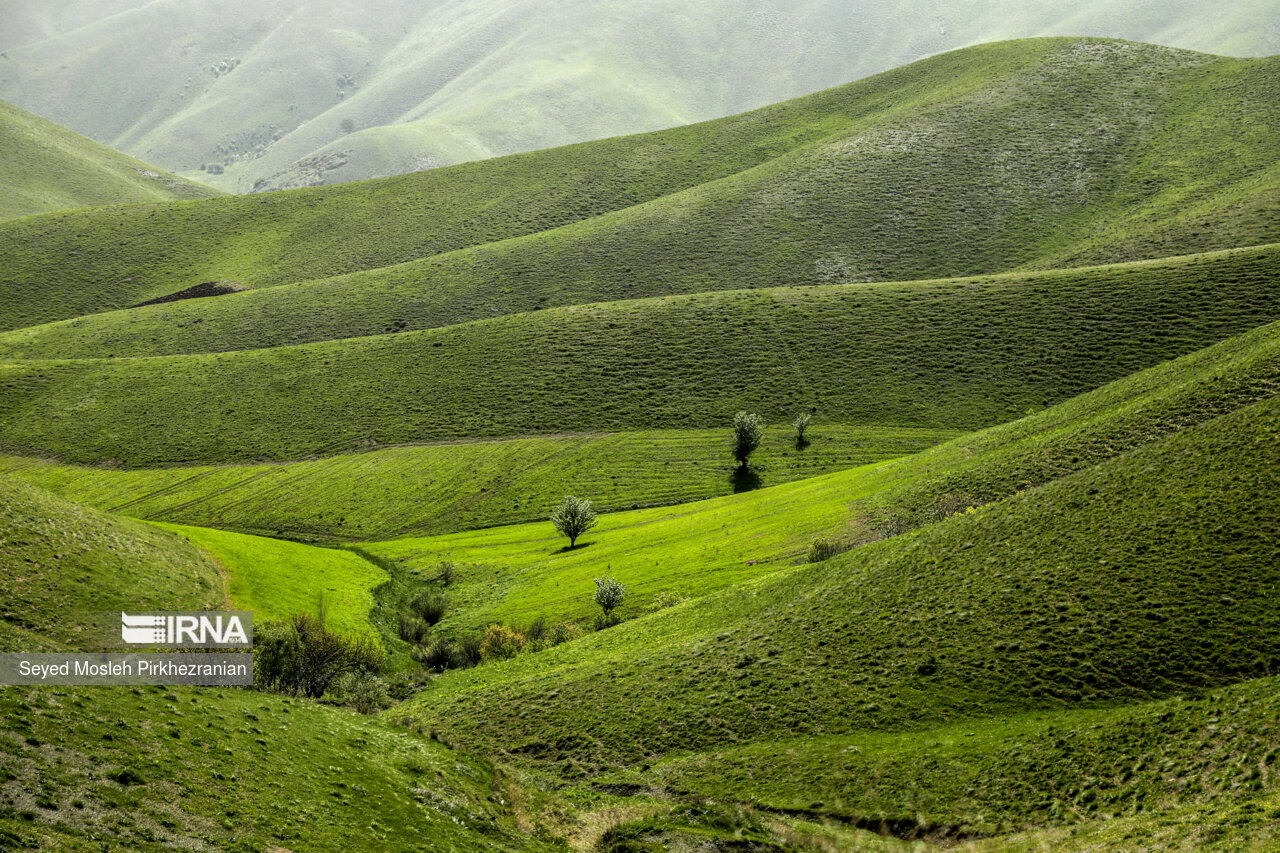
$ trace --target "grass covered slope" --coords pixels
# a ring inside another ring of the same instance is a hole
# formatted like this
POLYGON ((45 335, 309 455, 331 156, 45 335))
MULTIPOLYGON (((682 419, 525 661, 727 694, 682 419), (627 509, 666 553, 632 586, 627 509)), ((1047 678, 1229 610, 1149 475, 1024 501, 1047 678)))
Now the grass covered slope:
MULTIPOLYGON (((0 473, 9 473, 75 501, 138 518, 279 535, 366 539, 451 531, 545 519, 553 503, 567 493, 591 495, 597 509, 605 511, 685 502, 729 493, 748 484, 736 480, 727 428, 714 430, 686 430, 528 438, 392 448, 278 465, 207 466, 132 470, 72 466, 16 457, 0 457, 0 473)), ((954 436, 954 431, 898 428, 867 428, 814 423, 805 447, 797 448, 793 431, 783 426, 770 430, 752 460, 762 483, 773 485, 913 453, 954 436)))
POLYGON ((0 691, 0 845, 10 849, 104 850, 153 851, 183 849, 232 851, 392 849, 422 851, 540 850, 545 848, 516 829, 510 810, 499 803, 507 784, 488 762, 449 749, 428 738, 367 717, 305 701, 236 689, 96 688, 5 688, 0 691))
POLYGON ((427 331, 227 354, 107 360, 0 362, 0 407, 13 414, 0 428, 0 449, 16 455, 51 456, 70 462, 116 462, 126 467, 205 461, 286 460, 362 447, 455 438, 663 428, 723 427, 739 409, 760 411, 770 423, 788 423, 803 409, 817 410, 823 419, 861 426, 972 429, 1011 419, 1280 317, 1280 293, 1274 286, 1277 249, 1268 248, 1131 266, 974 280, 726 292, 555 309, 427 331))
POLYGON ((157 524, 163 529, 182 536, 215 558, 228 576, 228 595, 235 608, 253 611, 257 620, 286 620, 297 614, 315 615, 323 609, 328 627, 349 634, 375 634, 368 618, 374 603, 372 590, 387 579, 385 572, 352 553, 266 538, 173 524, 157 524))
MULTIPOLYGON (((963 835, 1024 829, 1211 804, 1219 808, 1268 793, 1273 802, 1280 791, 1276 768, 1280 744, 1273 722, 1280 711, 1276 678, 1271 676, 1198 696, 1100 710, 1070 711, 968 721, 943 728, 892 734, 869 733, 758 743, 660 762, 647 773, 624 772, 611 782, 647 786, 686 798, 730 799, 774 809, 855 819, 859 822, 963 835)), ((1270 817, 1259 809, 1255 831, 1270 817)), ((1200 844, 1213 838, 1205 825, 1200 844)))
POLYGON ((415 702, 414 717, 470 745, 536 758, 571 776, 585 769, 641 762, 676 750, 704 750, 747 741, 933 725, 952 719, 1076 705, 1147 700, 1268 675, 1280 667, 1280 623, 1270 603, 1280 586, 1278 536, 1280 468, 1257 463, 1280 452, 1280 397, 1273 396, 971 513, 847 553, 827 562, 762 578, 540 654, 448 675, 415 702))
POLYGON ((816 538, 852 545, 877 540, 887 525, 901 531, 933 522, 939 513, 998 501, 1108 460, 1272 396, 1280 382, 1280 331, 1275 324, 1127 378, 1020 420, 961 437, 911 457, 683 507, 608 514, 582 539, 585 546, 568 552, 549 522, 368 544, 367 550, 430 577, 444 559, 457 563, 450 595, 455 605, 443 626, 467 632, 497 621, 525 625, 536 619, 587 619, 595 614, 592 579, 606 573, 625 578, 630 594, 620 613, 642 615, 660 595, 696 597, 797 564, 816 538))
POLYGON ((138 0, 61 4, 16 0, 6 6, 6 31, 0 34, 0 97, 21 98, 27 106, 105 142, 236 191, 346 181, 713 118, 872 74, 935 53, 985 41, 1041 35, 1105 35, 1238 55, 1274 53, 1276 36, 1258 22, 1275 19, 1276 0, 1243 0, 1228 7, 1192 0, 1154 7, 1139 0, 1083 0, 1068 8, 1042 0, 867 2, 852 8, 838 0, 815 0, 801 4, 680 0, 623 6, 594 0, 512 3, 467 0, 426 8, 399 0, 376 0, 357 8, 332 0, 238 0, 231 15, 212 2, 175 6, 138 0), (163 57, 162 65, 136 61, 139 55, 163 57))
MULTIPOLYGON (((88 630, 100 624, 99 615, 128 610, 177 610, 226 609, 226 589, 217 565, 206 554, 181 537, 146 524, 77 505, 24 482, 0 476, 0 611, 6 627, 0 634, 7 651, 29 651, 39 646, 25 642, 29 635, 76 649, 86 644, 97 649, 102 639, 88 630)), ((119 628, 118 616, 106 624, 119 628)))
POLYGON ((157 169, 0 100, 0 149, 6 153, 0 164, 0 220, 59 210, 129 203, 169 201, 217 196, 219 192, 157 169))
POLYGON ((243 315, 271 314, 270 327, 223 314, 216 334, 248 347, 436 325, 555 304, 742 287, 939 277, 1161 256, 1276 241, 1277 129, 1273 109, 1280 78, 1275 60, 1231 60, 1120 42, 1054 39, 987 45, 947 54, 843 87, 717 122, 364 184, 155 209, 43 217, 0 229, 2 328, 14 328, 125 307, 207 281, 230 280, 254 288, 311 281, 419 261, 383 275, 324 282, 260 303, 245 297, 228 297, 243 315), (339 314, 368 316, 350 329, 318 319, 341 299, 361 303, 365 289, 373 293, 371 306, 339 314))

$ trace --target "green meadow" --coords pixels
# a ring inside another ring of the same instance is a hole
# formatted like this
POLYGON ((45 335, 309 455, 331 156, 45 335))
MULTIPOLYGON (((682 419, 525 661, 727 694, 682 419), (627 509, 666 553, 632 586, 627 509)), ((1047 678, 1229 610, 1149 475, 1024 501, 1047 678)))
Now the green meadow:
POLYGON ((228 594, 234 609, 251 610, 259 620, 285 620, 295 614, 324 612, 327 624, 335 630, 350 634, 373 634, 368 618, 373 602, 372 589, 386 580, 385 573, 355 554, 345 551, 311 547, 290 542, 183 525, 157 524, 160 528, 180 535, 214 558, 229 578, 228 594))
POLYGON ((451 750, 429 738, 377 720, 306 701, 234 689, 92 687, 0 689, 0 844, 12 849, 100 850, 104 848, 154 851, 175 849, 348 851, 353 843, 417 851, 522 850, 551 849, 519 832, 499 797, 506 783, 499 771, 482 759, 451 750))
POLYGON ((803 409, 845 425, 970 430, 1012 419, 1275 319, 1280 313, 1280 295, 1273 286, 1276 248, 1264 247, 1230 253, 1043 277, 888 285, 844 285, 714 293, 566 307, 417 332, 231 353, 140 358, 0 361, 0 405, 22 415, 0 424, 0 451, 130 468, 200 462, 284 461, 406 442, 643 429, 724 428, 737 410, 756 410, 772 424, 788 424, 803 409))
POLYGON ((952 512, 999 501, 1100 463, 1274 395, 1280 375, 1280 331, 1274 323, 1245 336, 1120 381, 1018 421, 963 436, 919 454, 756 491, 679 506, 607 514, 572 551, 547 521, 424 538, 408 537, 362 546, 369 552, 427 575, 446 559, 458 565, 452 591, 454 612, 442 626, 467 631, 495 622, 526 624, 537 618, 583 620, 592 615, 592 578, 608 572, 630 583, 631 597, 622 612, 643 615, 659 595, 695 598, 805 561, 809 546, 816 538, 857 546, 882 537, 876 528, 888 513, 914 528, 930 521, 940 499, 955 504, 952 512))
MULTIPOLYGON (((0 473, 10 474, 90 506, 138 518, 302 539, 366 540, 545 520, 557 495, 587 493, 602 512, 677 504, 730 493, 756 483, 737 476, 728 438, 721 428, 551 436, 385 448, 278 465, 205 465, 130 470, 60 464, 15 456, 0 457, 0 473)), ((776 485, 914 453, 954 436, 953 430, 850 426, 816 421, 801 445, 787 423, 771 428, 752 462, 760 485, 776 485)))
POLYGON ((1269 675, 1280 660, 1272 598, 1280 585, 1275 557, 1277 468, 1252 464, 1257 458, 1273 458, 1280 440, 1280 400, 1273 396, 1113 459, 960 516, 848 552, 826 562, 769 574, 537 654, 446 674, 399 713, 484 752, 499 749, 569 779, 610 768, 643 766, 664 755, 718 749, 785 731, 796 737, 846 734, 861 730, 910 731, 960 719, 1168 698, 1269 675))
MULTIPOLYGON (((252 609, 261 633, 253 689, 0 687, 0 850, 369 850, 749 853, 1280 850, 1280 703, 1280 235, 1277 59, 1233 59, 1114 40, 1065 38, 982 44, 731 118, 374 180, 264 194, 181 199, 140 197, 152 181, 195 194, 41 120, 0 106, 0 133, 29 133, 0 182, 16 212, 0 226, 0 649, 26 652, 98 649, 122 610, 252 609), (597 522, 571 545, 550 517, 568 494, 593 501, 597 522), (761 415, 764 438, 738 465, 732 424, 738 411, 761 415), (131 308, 199 285, 221 294, 131 308)), ((104 15, 74 6, 14 16, 12 37, 46 31, 46 47, 0 50, 0 75, 21 75, 44 50, 155 20, 186 20, 164 3, 104 15)), ((283 151, 330 145, 322 136, 251 144, 266 174, 301 180, 283 151)), ((227 183, 245 180, 250 160, 229 153, 227 183)), ((336 12, 320 4, 314 37, 323 44, 336 12)), ((241 65, 212 63, 228 93, 241 65)), ((160 145, 143 123, 117 133, 160 145)), ((370 92, 343 76, 344 102, 370 92)))
MULTIPOLYGON (((226 578, 212 557, 186 540, 148 524, 105 513, 66 500, 24 482, 0 476, 0 564, 5 569, 1 604, 5 629, 0 638, 6 651, 29 650, 32 640, 74 647, 80 630, 106 622, 118 631, 120 610, 185 610, 223 607, 227 604, 226 578)), ((102 645, 102 635, 84 640, 95 649, 102 645)))

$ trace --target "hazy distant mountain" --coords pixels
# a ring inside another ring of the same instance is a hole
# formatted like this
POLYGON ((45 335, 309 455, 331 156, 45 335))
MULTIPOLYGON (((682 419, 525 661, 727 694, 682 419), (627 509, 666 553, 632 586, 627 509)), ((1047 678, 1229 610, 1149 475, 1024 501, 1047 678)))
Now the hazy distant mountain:
POLYGON ((1084 0, 1070 5, 1037 0, 863 0, 655 0, 632 4, 587 0, 312 0, 85 0, 55 5, 42 0, 6 0, 0 30, 0 97, 148 161, 222 188, 239 191, 352 180, 712 118, 851 80, 939 51, 1000 38, 1056 34, 1116 36, 1236 55, 1280 53, 1280 0, 1243 0, 1232 5, 1199 0, 1084 0))

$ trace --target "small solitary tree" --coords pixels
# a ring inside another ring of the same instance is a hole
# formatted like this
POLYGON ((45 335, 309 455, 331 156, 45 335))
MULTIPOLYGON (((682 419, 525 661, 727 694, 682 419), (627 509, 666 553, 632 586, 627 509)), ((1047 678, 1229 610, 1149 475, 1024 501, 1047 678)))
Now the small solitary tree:
POLYGON ((810 413, 806 412, 801 412, 797 417, 794 423, 797 443, 802 444, 806 443, 806 431, 810 423, 811 417, 810 413))
POLYGON ((734 418, 733 427, 734 431, 733 446, 733 455, 742 468, 746 468, 750 454, 757 449, 763 439, 763 421, 760 416, 754 413, 738 412, 734 418))
POLYGON ((594 579, 596 590, 593 600, 602 608, 606 622, 610 618, 612 611, 622 603, 626 593, 626 589, 624 585, 611 576, 594 579))
POLYGON ((590 500, 582 499, 572 496, 566 496, 562 504, 553 511, 550 518, 557 530, 563 535, 570 539, 570 549, 576 546, 576 539, 596 525, 597 521, 596 515, 592 508, 590 500))

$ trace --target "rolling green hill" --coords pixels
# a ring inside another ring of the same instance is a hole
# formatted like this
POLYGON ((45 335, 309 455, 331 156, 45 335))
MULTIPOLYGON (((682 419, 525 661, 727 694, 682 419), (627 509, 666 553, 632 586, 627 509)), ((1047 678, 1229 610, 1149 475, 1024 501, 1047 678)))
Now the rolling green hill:
MULTIPOLYGON (((0 222, 0 650, 79 648, 116 609, 252 608, 262 621, 320 609, 341 633, 372 636, 387 654, 312 702, 243 690, 0 688, 0 849, 417 850, 751 851, 1280 850, 1280 701, 1280 341, 1280 66, 1111 40, 1039 39, 966 48, 818 94, 714 122, 343 186, 46 213, 0 222), (572 549, 547 520, 549 507, 572 492, 605 511, 572 549), (769 428, 751 467, 731 465, 728 426, 737 410, 759 411, 769 428), (628 587, 615 624, 597 618, 593 580, 610 574, 628 587), (508 660, 480 638, 495 624, 544 635, 508 660), (798 413, 814 414, 806 446, 791 426, 798 413)), ((645 21, 653 9, 462 0, 427 10, 388 0, 360 7, 76 0, 37 8, 22 0, 0 35, 0 84, 41 92, 59 74, 92 92, 125 74, 119 46, 151 43, 155 68, 207 67, 212 77, 147 99, 130 88, 105 107, 121 136, 158 147, 240 110, 268 119, 281 86, 296 92, 294 132, 219 137, 229 180, 330 143, 306 124, 328 111, 300 81, 323 75, 351 109, 402 93, 398 62, 430 77, 393 131, 406 146, 523 71, 525 99, 495 123, 547 106, 545 81, 525 60, 561 40, 529 32, 577 9, 583 29, 645 21), (258 102, 234 97, 246 81, 261 83, 258 102), (307 65, 311 46, 337 64, 307 65)), ((791 36, 834 28, 834 5, 816 0, 750 20, 789 56, 791 36)), ((648 44, 640 65, 696 80, 683 61, 708 10, 743 12, 714 4, 685 11, 687 43, 648 44)), ((279 644, 278 690, 341 653, 302 633, 279 644)), ((585 47, 548 73, 567 91, 599 67, 585 47)), ((489 145, 478 124, 452 123, 458 152, 489 145)), ((614 119, 591 111, 598 89, 579 89, 581 127, 614 119)), ((1221 34, 1255 11, 1248 4, 1214 18, 1221 34)), ((611 51, 618 75, 634 66, 624 38, 611 51)), ((1145 3, 1125 25, 1147 27, 1158 15, 1145 3)), ((628 98, 643 98, 651 78, 631 74, 628 98)), ((1191 3, 1159 15, 1173 27, 1191 3)))
POLYGON ((1277 18, 1275 0, 1243 0, 1229 6, 1190 0, 1155 5, 1137 0, 1084 0, 1068 7, 1039 0, 866 3, 681 0, 625 5, 589 0, 511 3, 477 0, 423 6, 398 0, 379 0, 356 7, 337 2, 148 2, 50 3, 18 0, 6 5, 6 29, 0 36, 0 95, 124 151, 235 191, 348 181, 715 118, 865 76, 936 53, 985 41, 1044 35, 1121 37, 1240 56, 1280 52, 1276 31, 1258 23, 1277 18))
MULTIPOLYGON (((0 637, 6 651, 31 651, 42 639, 75 649, 87 643, 97 649, 103 637, 92 638, 84 629, 102 624, 101 614, 113 615, 122 610, 196 610, 226 606, 226 584, 215 561, 181 537, 142 523, 77 505, 24 482, 0 476, 0 602, 5 628, 0 637)), ((118 617, 109 623, 118 628, 118 617)))
MULTIPOLYGON (((72 500, 132 517, 277 535, 354 539, 388 538, 411 533, 436 533, 546 519, 550 502, 567 493, 591 494, 596 507, 604 511, 679 503, 730 493, 742 484, 735 481, 727 429, 541 437, 389 448, 279 465, 230 465, 131 470, 62 465, 43 460, 0 456, 0 473, 10 473, 72 500)), ((752 460, 762 482, 774 485, 912 453, 955 435, 953 430, 849 427, 830 423, 813 424, 805 447, 797 448, 794 432, 784 427, 771 430, 752 460)))
POLYGON ((1150 258, 1277 241, 1277 61, 1223 59, 1128 43, 1054 39, 988 45, 948 54, 834 90, 717 122, 369 183, 163 207, 44 216, 0 227, 0 327, 13 328, 126 307, 215 280, 254 288, 294 284, 280 294, 244 294, 151 309, 106 321, 102 336, 124 341, 123 352, 161 351, 269 345, 439 325, 558 304, 731 288, 941 277, 1150 258), (171 325, 202 323, 208 309, 211 333, 186 341, 171 325))
POLYGON ((0 425, 0 446, 6 453, 137 467, 160 464, 296 459, 364 447, 444 439, 658 428, 724 427, 738 409, 759 410, 771 423, 789 423, 800 410, 817 410, 825 420, 863 426, 967 430, 1003 422, 1277 318, 1280 294, 1274 286, 1274 247, 1164 263, 1038 276, 884 285, 848 285, 714 293, 554 309, 426 331, 223 354, 120 359, 0 361, 0 406, 13 415, 0 425))
POLYGON ((281 696, 226 689, 96 687, 92 688, 3 688, 0 698, 0 847, 20 849, 163 851, 188 848, 243 852, 269 850, 343 851, 385 848, 418 851, 552 850, 516 829, 510 807, 500 801, 509 783, 489 762, 447 748, 425 736, 350 712, 281 696))
POLYGON ((296 543, 182 525, 158 524, 161 528, 180 535, 216 559, 227 576, 227 590, 230 601, 237 609, 252 610, 258 620, 285 620, 297 614, 315 614, 323 609, 328 627, 346 634, 375 634, 368 617, 374 603, 372 590, 387 579, 385 572, 350 552, 313 547, 296 543))
MULTIPOLYGON (((837 816, 853 814, 867 820, 992 832, 999 824, 1069 823, 1117 812, 1141 811, 1252 798, 1265 789, 1274 797, 1279 786, 1272 768, 1280 753, 1271 723, 1277 712, 1276 678, 1263 678, 1204 695, 1110 709, 1048 713, 974 721, 918 732, 806 738, 755 744, 661 762, 652 769, 658 788, 684 796, 725 797, 773 808, 837 816), (1113 778, 1123 780, 1119 785, 1096 784, 1113 778)), ((643 774, 623 773, 611 783, 650 781, 643 774)))
POLYGON ((155 202, 218 196, 217 191, 161 171, 67 130, 10 104, 0 101, 0 146, 6 154, 0 162, 0 220, 59 210, 126 203, 155 202))
POLYGON ((592 579, 608 572, 625 578, 632 592, 621 612, 640 616, 661 596, 696 597, 797 564, 816 538, 855 546, 886 535, 885 521, 896 520, 893 530, 908 529, 935 521, 940 507, 949 512, 992 503, 1108 460, 1272 396, 1280 379, 1280 327, 1273 325, 1124 379, 1015 422, 966 435, 913 456, 738 495, 676 507, 609 514, 583 540, 591 546, 567 551, 549 522, 365 544, 367 551, 429 576, 444 559, 457 564, 451 595, 455 606, 444 627, 471 631, 496 621, 524 625, 538 618, 583 620, 593 615, 592 579))
POLYGON ((1280 468, 1256 463, 1280 451, 1280 397, 1274 396, 968 514, 850 552, 826 562, 761 578, 542 653, 446 675, 413 703, 413 717, 485 752, 501 749, 572 777, 597 768, 648 763, 668 753, 716 749, 756 740, 921 728, 957 719, 1169 697, 1265 676, 1280 666, 1280 625, 1271 602, 1280 584, 1276 551, 1280 468))

